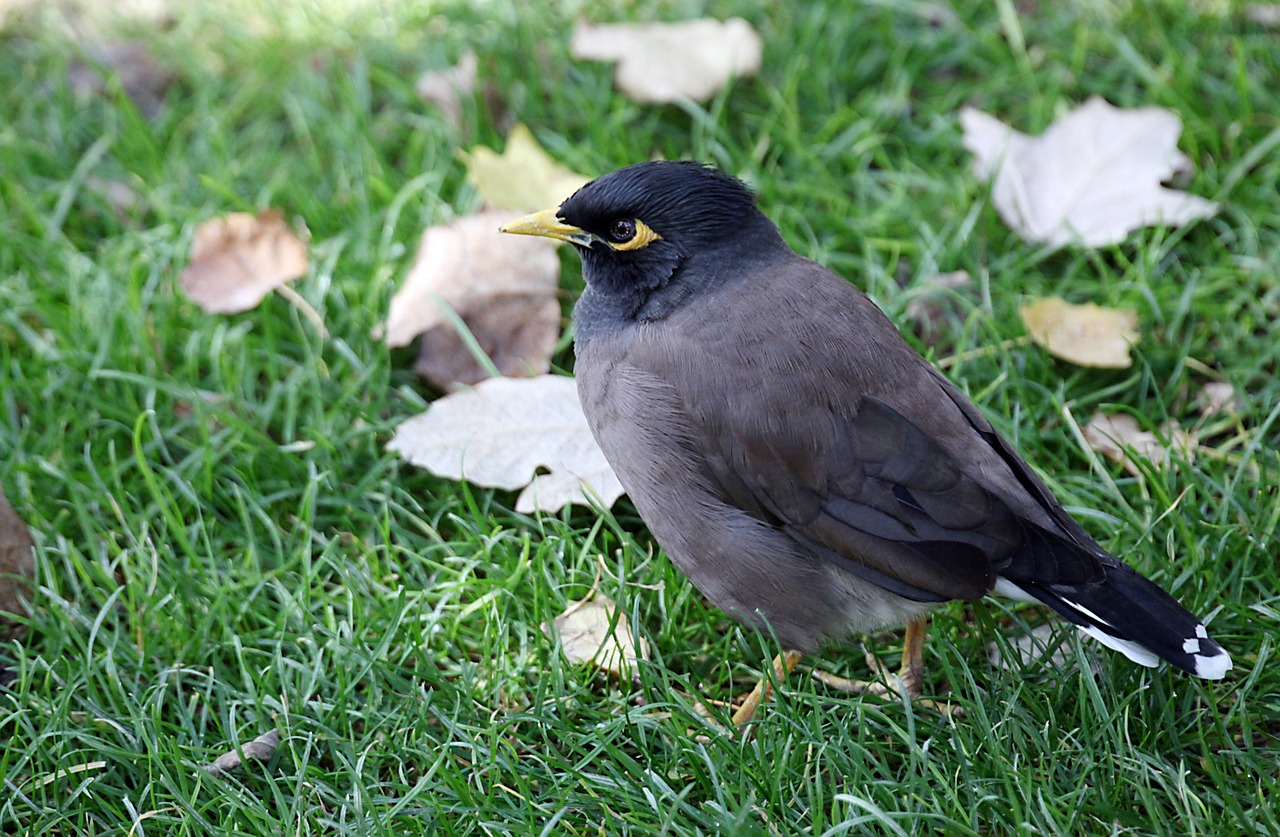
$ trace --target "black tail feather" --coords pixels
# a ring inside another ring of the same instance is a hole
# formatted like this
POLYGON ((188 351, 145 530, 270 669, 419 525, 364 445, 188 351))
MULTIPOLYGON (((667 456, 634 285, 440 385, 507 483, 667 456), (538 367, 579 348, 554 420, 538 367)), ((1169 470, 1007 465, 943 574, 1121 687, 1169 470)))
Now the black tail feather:
POLYGON ((1105 577, 1095 582, 1078 585, 1046 585, 1017 581, 1017 586, 1105 644, 1118 650, 1138 662, 1150 665, 1155 661, 1143 658, 1142 650, 1198 677, 1220 679, 1231 667, 1230 657, 1222 646, 1209 637, 1204 625, 1161 588, 1131 568, 1113 559, 1105 563, 1105 577))

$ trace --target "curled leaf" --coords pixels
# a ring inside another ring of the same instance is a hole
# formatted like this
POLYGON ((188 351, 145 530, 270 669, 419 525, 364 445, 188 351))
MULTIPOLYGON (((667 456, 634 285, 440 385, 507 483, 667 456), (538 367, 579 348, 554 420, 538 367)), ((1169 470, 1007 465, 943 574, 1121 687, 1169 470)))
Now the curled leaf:
POLYGON ((1137 312, 1124 309, 1109 309, 1091 303, 1075 305, 1055 296, 1038 300, 1020 309, 1020 315, 1033 340, 1055 356, 1081 366, 1109 368, 1126 368, 1132 364, 1128 349, 1141 338, 1136 330, 1137 312))

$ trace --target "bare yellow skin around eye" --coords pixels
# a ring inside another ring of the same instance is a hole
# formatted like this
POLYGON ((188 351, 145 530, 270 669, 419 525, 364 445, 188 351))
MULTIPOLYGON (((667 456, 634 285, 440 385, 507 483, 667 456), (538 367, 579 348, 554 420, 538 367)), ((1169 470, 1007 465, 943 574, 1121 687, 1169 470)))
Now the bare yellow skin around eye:
POLYGON ((644 247, 656 240, 661 240, 661 236, 640 220, 635 219, 635 232, 632 238, 625 242, 610 245, 616 250, 623 251, 637 250, 644 247))

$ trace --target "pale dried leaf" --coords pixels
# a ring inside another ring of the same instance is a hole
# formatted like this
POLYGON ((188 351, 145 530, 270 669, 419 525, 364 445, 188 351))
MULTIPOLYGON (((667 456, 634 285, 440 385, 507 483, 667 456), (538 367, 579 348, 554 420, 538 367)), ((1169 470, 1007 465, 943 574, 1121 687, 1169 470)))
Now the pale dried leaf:
POLYGON ((1280 4, 1270 3, 1255 3, 1244 6, 1244 15, 1246 19, 1258 24, 1271 27, 1280 26, 1280 4))
MULTIPOLYGON (((492 297, 484 306, 465 315, 462 320, 481 350, 490 360, 501 375, 508 377, 530 377, 548 372, 560 329, 562 317, 560 303, 553 294, 511 294, 492 297)), ((491 370, 480 362, 464 343, 452 324, 434 327, 423 334, 414 370, 438 388, 444 390, 477 383, 491 376, 491 370)))
POLYGON ((549 637, 558 638, 565 657, 572 664, 592 664, 616 676, 629 677, 635 674, 636 661, 649 659, 647 643, 641 638, 638 648, 631 632, 626 614, 619 610, 611 599, 594 591, 586 600, 570 602, 563 613, 550 624, 542 626, 549 637))
POLYGON ((1204 384, 1198 397, 1197 402, 1201 415, 1207 418, 1219 412, 1225 411, 1233 413, 1238 411, 1240 407, 1240 399, 1233 386, 1226 382, 1210 382, 1204 384))
POLYGON ((87 188, 101 196, 114 211, 117 217, 122 220, 128 219, 131 215, 137 212, 142 203, 141 199, 136 190, 128 183, 122 180, 106 179, 95 176, 86 177, 85 184, 87 188))
MULTIPOLYGON (((245 757, 263 762, 270 760, 279 744, 280 736, 278 730, 273 729, 242 745, 240 749, 245 757)), ((202 766, 205 771, 215 776, 221 776, 240 767, 243 763, 239 752, 234 749, 220 756, 213 762, 202 766)))
POLYGON ((25 628, 8 617, 25 615, 29 613, 27 598, 34 573, 33 541, 26 525, 11 505, 0 486, 0 640, 6 640, 25 632, 25 628))
POLYGON ((762 58, 762 41, 759 35, 745 20, 736 17, 725 21, 702 19, 676 23, 594 25, 582 22, 575 26, 570 52, 575 58, 618 62, 615 77, 616 86, 633 101, 647 103, 671 103, 685 98, 706 102, 732 78, 754 75, 760 69, 762 58))
POLYGON ((425 230, 414 262, 404 282, 391 301, 385 333, 386 342, 393 347, 406 345, 421 333, 425 335, 416 369, 440 388, 477 382, 489 376, 458 334, 443 305, 460 316, 481 347, 503 375, 527 376, 546 373, 560 328, 560 307, 557 295, 560 265, 553 240, 530 236, 502 236, 497 231, 501 225, 518 217, 512 212, 484 212, 425 230))
POLYGON ((1056 296, 1038 300, 1020 309, 1020 315, 1033 340, 1055 356, 1081 366, 1111 368, 1125 368, 1131 365, 1129 349, 1141 339, 1136 329, 1137 313, 1131 310, 1106 308, 1090 303, 1076 306, 1056 296))
POLYGON ((522 513, 553 512, 570 503, 590 506, 592 500, 608 508, 624 491, 593 437, 579 403, 574 379, 562 376, 545 375, 530 379, 491 378, 470 389, 454 393, 435 401, 428 411, 401 423, 387 448, 408 461, 446 478, 467 480, 479 485, 509 490, 524 487, 515 507, 522 513))
POLYGON ((287 225, 281 213, 275 210, 266 210, 255 216, 244 213, 233 213, 201 223, 196 229, 188 265, 181 275, 181 283, 188 296, 208 313, 236 313, 255 308, 271 290, 306 274, 308 262, 307 246, 287 225))
POLYGON ((164 65, 154 56, 148 43, 139 39, 119 42, 89 42, 84 45, 84 58, 74 60, 68 65, 67 76, 68 87, 77 96, 85 97, 101 95, 107 90, 109 80, 114 77, 141 113, 151 118, 159 113, 167 90, 176 78, 175 73, 164 65))
POLYGON ((949 3, 944 0, 937 2, 924 1, 913 3, 907 8, 910 12, 927 24, 936 28, 953 28, 963 26, 959 16, 949 3))
POLYGON ((488 148, 479 146, 461 154, 467 169, 467 178, 490 207, 522 213, 528 213, 558 206, 588 181, 588 177, 572 171, 558 163, 543 150, 527 127, 518 123, 508 134, 505 150, 500 154, 488 148))
POLYGON ((994 175, 992 200, 1004 221, 1028 241, 1057 245, 1077 243, 1095 247, 1121 242, 1129 232, 1150 225, 1177 226, 1216 214, 1218 204, 1187 193, 1165 188, 1159 185, 1175 173, 1190 170, 1190 161, 1176 149, 1182 123, 1174 113, 1155 106, 1123 111, 1096 97, 1056 121, 1040 137, 1030 137, 975 109, 966 107, 960 115, 965 147, 975 155, 974 171, 982 178, 994 175))
POLYGON ((1083 429, 1083 435, 1091 449, 1120 464, 1133 476, 1141 476, 1142 468, 1134 456, 1140 457, 1158 468, 1169 464, 1171 448, 1179 450, 1185 459, 1190 457, 1197 446, 1197 440, 1173 423, 1168 423, 1161 428, 1163 439, 1150 431, 1142 430, 1136 418, 1128 414, 1106 415, 1100 412, 1095 414, 1083 429))
POLYGON ((1069 650, 1060 635, 1054 643, 1055 625, 1046 623, 1035 628, 1029 634, 1025 634, 1009 639, 1007 643, 1013 659, 1006 659, 1003 654, 1000 643, 991 642, 988 646, 988 657, 996 668, 1007 671, 1022 671, 1038 661, 1044 661, 1055 667, 1062 665, 1068 661, 1069 650))
MULTIPOLYGON (((1030 633, 1011 638, 1006 643, 1010 652, 1007 658, 1002 652, 1001 643, 988 643, 988 656, 993 666, 1001 670, 1020 673, 1042 667, 1052 671, 1065 669, 1076 662, 1071 644, 1065 641, 1068 635, 1058 630, 1059 625, 1048 623, 1035 627, 1030 633)), ((1096 659, 1086 658, 1091 669, 1097 670, 1100 664, 1096 659)))
POLYGON ((421 99, 436 106, 447 123, 455 126, 460 123, 462 111, 461 98, 472 95, 476 84, 478 63, 476 54, 472 51, 467 51, 454 66, 422 73, 416 81, 415 90, 421 99))

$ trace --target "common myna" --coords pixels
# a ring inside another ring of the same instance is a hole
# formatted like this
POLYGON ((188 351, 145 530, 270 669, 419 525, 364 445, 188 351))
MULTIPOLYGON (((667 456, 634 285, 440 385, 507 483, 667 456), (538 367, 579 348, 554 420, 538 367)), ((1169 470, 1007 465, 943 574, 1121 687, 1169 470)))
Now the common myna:
POLYGON ((1231 667, 1230 657, 1199 621, 1164 591, 1100 547, 1054 498, 1044 483, 963 394, 908 345, 884 314, 859 290, 826 268, 793 252, 742 182, 711 167, 688 161, 640 163, 599 177, 554 208, 507 224, 502 231, 564 239, 580 252, 587 287, 576 306, 575 370, 580 398, 591 429, 636 508, 668 556, 710 601, 745 623, 772 630, 784 647, 806 653, 851 634, 909 622, 903 669, 905 687, 918 695, 924 618, 939 603, 994 594, 1046 605, 1094 638, 1146 667, 1162 659, 1198 677, 1220 679, 1231 667))

